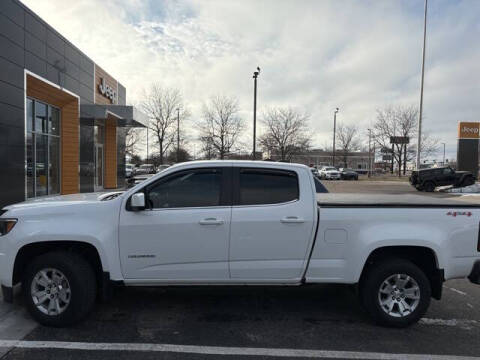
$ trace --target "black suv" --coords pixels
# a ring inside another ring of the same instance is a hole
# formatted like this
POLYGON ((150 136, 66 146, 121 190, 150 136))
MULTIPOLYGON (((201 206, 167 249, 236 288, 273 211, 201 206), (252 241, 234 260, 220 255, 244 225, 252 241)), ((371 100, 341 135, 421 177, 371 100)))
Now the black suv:
POLYGON ((419 171, 412 171, 412 173, 409 180, 411 185, 415 187, 417 190, 422 191, 433 192, 437 186, 443 186, 452 185, 455 187, 461 187, 475 184, 475 178, 471 172, 465 171, 456 171, 449 167, 444 167, 442 168, 436 168, 422 169, 419 171))

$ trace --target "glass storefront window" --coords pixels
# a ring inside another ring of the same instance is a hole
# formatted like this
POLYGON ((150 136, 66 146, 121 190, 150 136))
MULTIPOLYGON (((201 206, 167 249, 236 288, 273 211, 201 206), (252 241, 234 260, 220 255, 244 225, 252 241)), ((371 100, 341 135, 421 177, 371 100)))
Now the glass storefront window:
POLYGON ((27 197, 32 197, 60 193, 60 109, 29 98, 27 101, 27 167, 26 171, 27 181, 27 197))
POLYGON ((58 109, 53 107, 49 107, 49 134, 54 135, 60 135, 60 110, 58 109))
POLYGON ((27 178, 27 197, 29 198, 34 197, 34 183, 35 179, 34 172, 34 164, 33 141, 32 134, 31 132, 27 132, 27 166, 26 170, 27 178))
POLYGON ((40 102, 35 101, 35 126, 34 131, 35 131, 39 133, 46 133, 48 132, 47 125, 47 106, 44 104, 40 102))
POLYGON ((36 147, 35 156, 35 167, 36 171, 35 174, 36 181, 35 185, 36 191, 36 196, 47 195, 47 179, 48 157, 48 146, 47 148, 48 141, 48 137, 45 135, 37 134, 35 137, 35 149, 36 147))
POLYGON ((56 137, 50 137, 49 140, 49 179, 48 177, 49 194, 56 194, 60 193, 60 138, 56 137))
POLYGON ((33 100, 29 99, 27 99, 27 131, 29 132, 33 131, 33 100))

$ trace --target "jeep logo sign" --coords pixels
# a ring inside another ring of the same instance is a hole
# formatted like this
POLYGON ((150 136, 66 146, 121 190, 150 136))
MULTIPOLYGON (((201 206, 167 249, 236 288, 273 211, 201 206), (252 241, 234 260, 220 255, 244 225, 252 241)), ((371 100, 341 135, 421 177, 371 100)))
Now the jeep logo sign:
POLYGON ((102 77, 99 86, 99 92, 104 96, 109 99, 112 104, 116 102, 116 96, 117 96, 116 92, 112 87, 105 83, 105 79, 103 78, 102 77))
POLYGON ((459 125, 459 133, 458 135, 459 139, 479 139, 480 137, 480 123, 478 122, 460 122, 459 125))

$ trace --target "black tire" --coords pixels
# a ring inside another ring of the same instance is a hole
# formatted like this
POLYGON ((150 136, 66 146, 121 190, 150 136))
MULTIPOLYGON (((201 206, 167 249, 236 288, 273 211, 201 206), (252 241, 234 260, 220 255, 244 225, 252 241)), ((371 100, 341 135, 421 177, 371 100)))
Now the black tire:
POLYGON ((410 261, 402 259, 390 259, 371 266, 363 277, 360 286, 360 296, 362 304, 374 321, 378 324, 384 326, 400 328, 408 326, 418 321, 425 313, 429 307, 431 295, 431 288, 429 280, 422 270, 410 261), (419 301, 415 309, 409 314, 402 317, 394 317, 383 310, 380 304, 379 295, 380 287, 386 279, 395 274, 406 274, 418 284, 420 296, 419 301))
POLYGON ((74 324, 84 319, 93 308, 97 290, 96 277, 91 265, 82 257, 74 253, 58 251, 44 254, 39 256, 32 261, 27 268, 23 276, 22 287, 26 305, 32 317, 42 325, 56 327, 62 327, 74 324), (31 294, 31 286, 36 274, 46 268, 59 270, 66 278, 70 287, 70 302, 63 312, 57 315, 48 315, 39 310, 35 304, 31 294))
POLYGON ((469 176, 465 178, 462 183, 462 186, 469 186, 475 184, 475 179, 471 176, 469 176))
POLYGON ((430 181, 428 181, 424 183, 423 186, 424 191, 429 192, 434 192, 435 188, 436 187, 434 182, 430 181))

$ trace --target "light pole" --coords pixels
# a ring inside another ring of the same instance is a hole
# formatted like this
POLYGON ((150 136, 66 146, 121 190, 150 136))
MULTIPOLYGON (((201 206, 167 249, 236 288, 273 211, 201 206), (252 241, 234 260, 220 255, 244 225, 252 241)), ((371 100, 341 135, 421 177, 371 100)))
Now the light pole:
POLYGON ((441 166, 445 166, 445 149, 446 145, 445 143, 441 143, 443 144, 443 165, 441 166))
POLYGON ((424 9, 424 31, 423 42, 422 59, 421 82, 420 106, 419 112, 418 129, 417 149, 416 164, 416 169, 419 170, 420 168, 420 162, 421 140, 422 122, 423 104, 423 100, 424 78, 425 56, 426 40, 426 36, 427 14, 428 0, 425 0, 424 9))
POLYGON ((148 163, 149 155, 149 129, 147 126, 146 130, 147 134, 147 141, 146 148, 147 152, 146 157, 146 163, 148 163))
POLYGON ((334 168, 335 164, 335 149, 336 131, 336 115, 339 111, 339 108, 337 107, 334 112, 334 121, 333 138, 333 143, 332 158, 332 165, 334 168))
POLYGON ((254 83, 254 99, 253 120, 253 152, 252 157, 254 161, 256 157, 256 113, 257 93, 257 78, 260 73, 260 69, 257 65, 257 71, 254 71, 253 75, 254 83))
POLYGON ((369 160, 368 169, 368 177, 372 176, 371 175, 371 162, 372 164, 371 157, 371 130, 370 128, 368 129, 369 135, 369 145, 368 162, 369 160))
POLYGON ((176 157, 177 163, 179 162, 179 158, 180 142, 180 128, 179 113, 180 109, 179 108, 175 109, 177 110, 177 148, 176 157))

